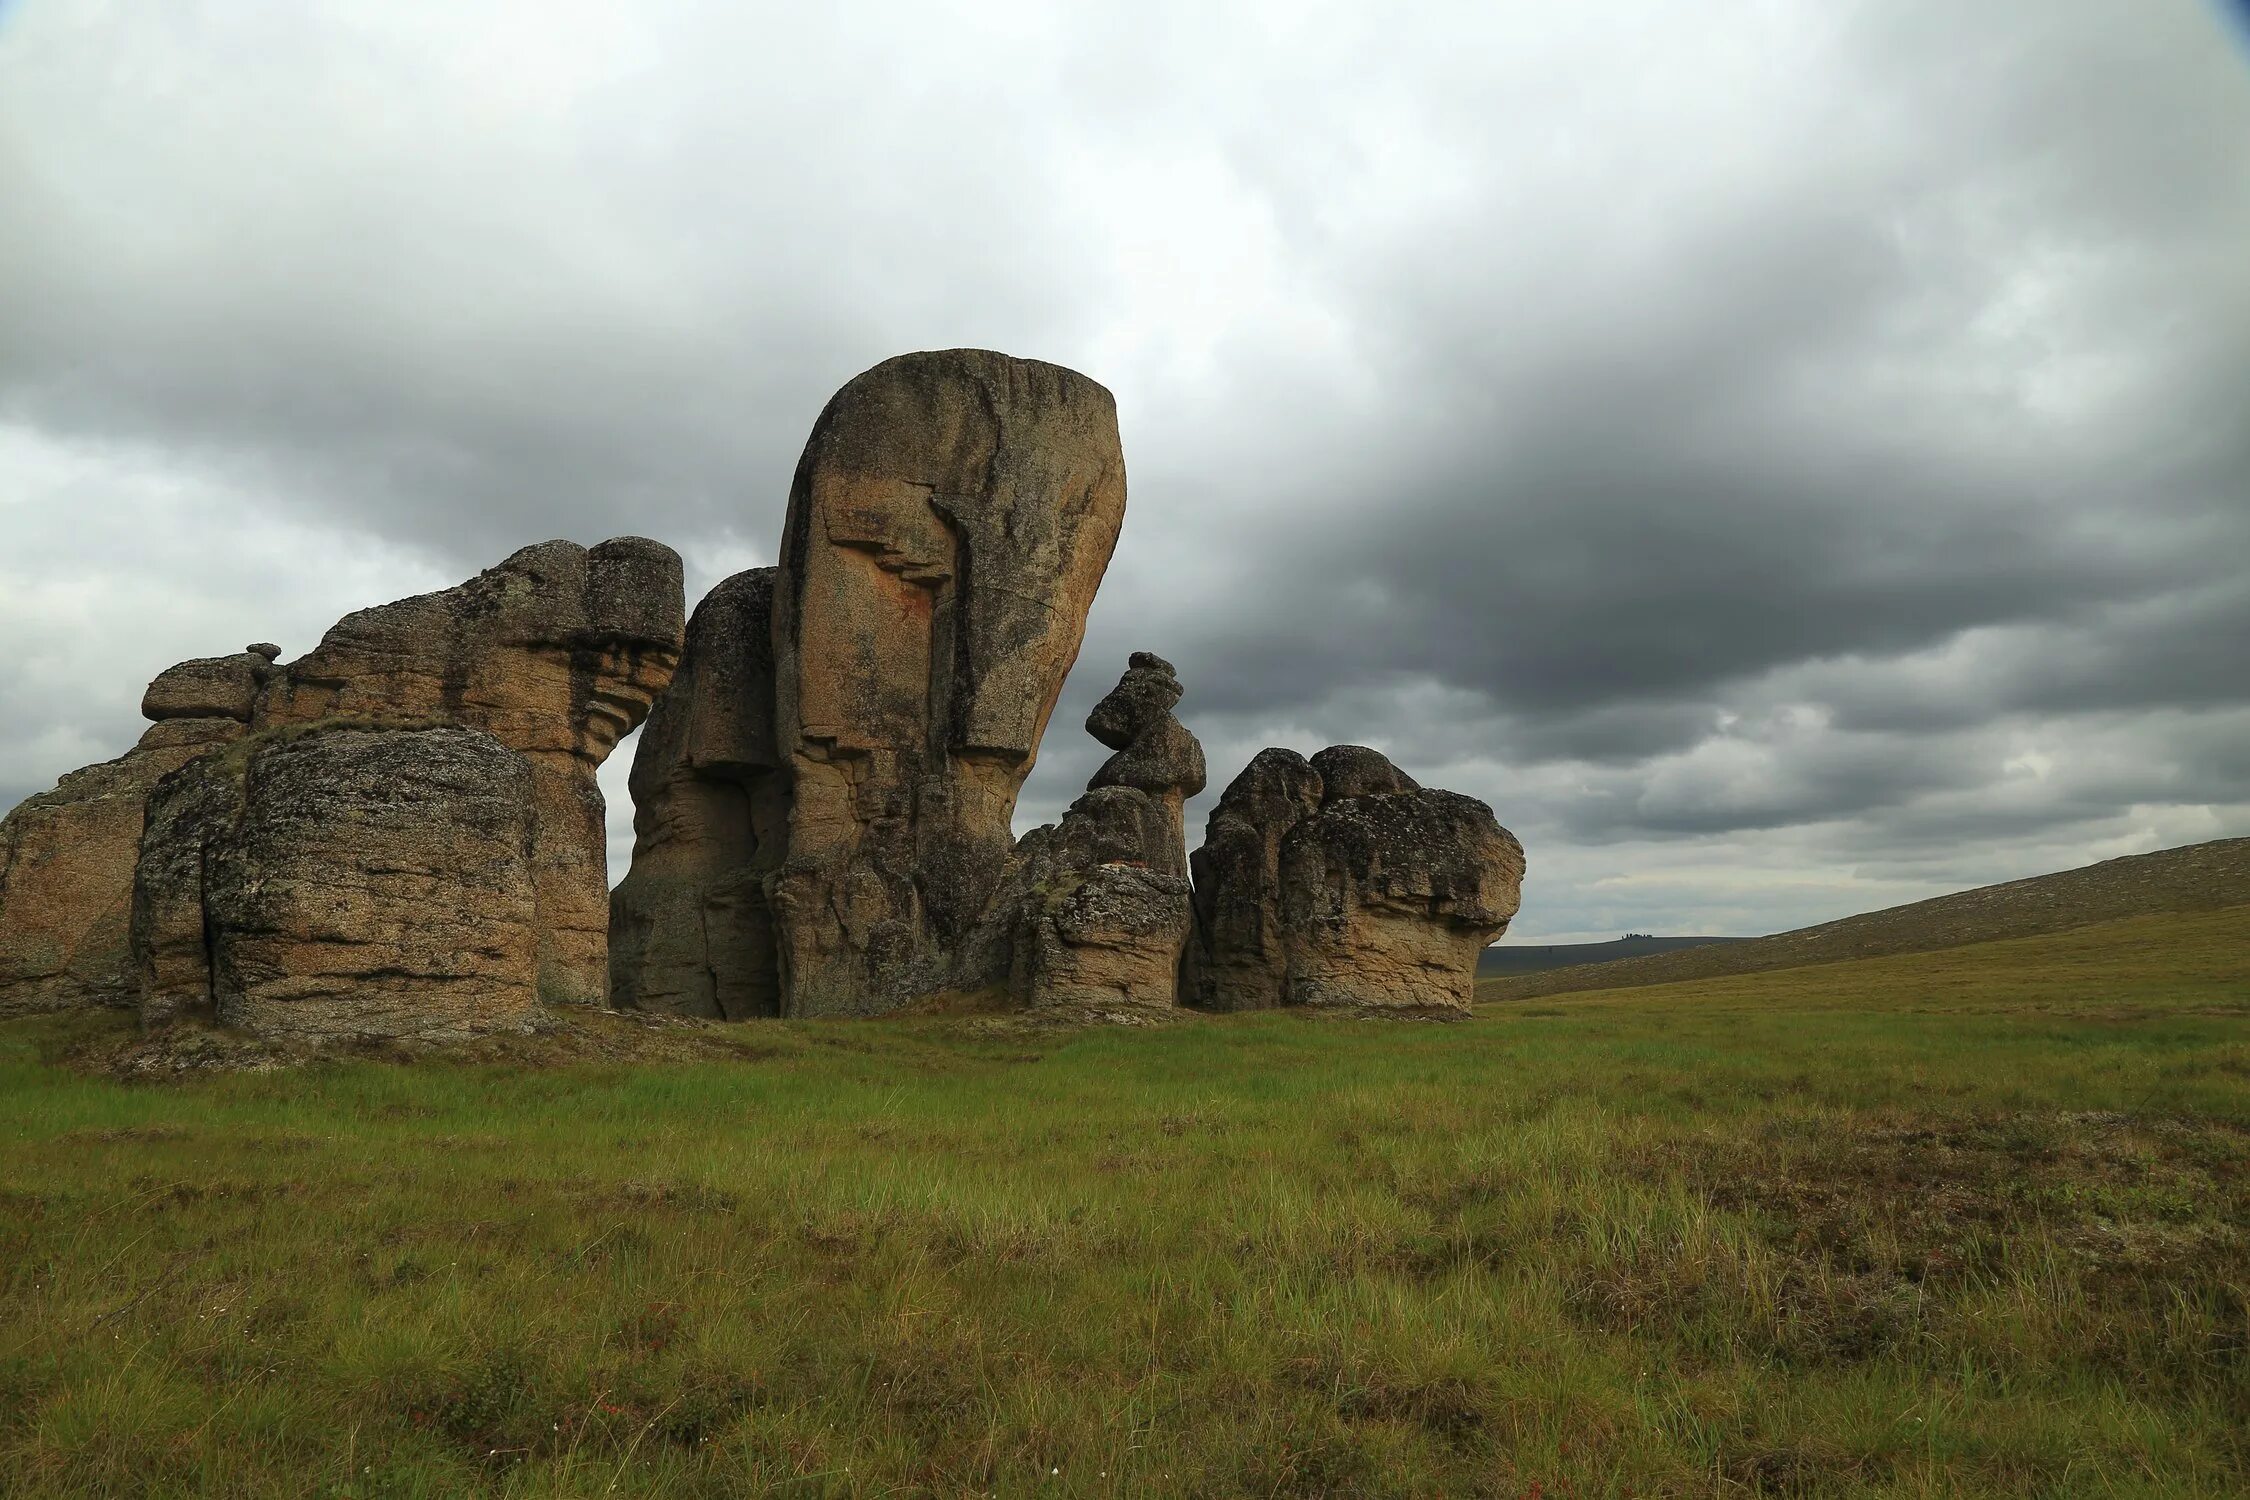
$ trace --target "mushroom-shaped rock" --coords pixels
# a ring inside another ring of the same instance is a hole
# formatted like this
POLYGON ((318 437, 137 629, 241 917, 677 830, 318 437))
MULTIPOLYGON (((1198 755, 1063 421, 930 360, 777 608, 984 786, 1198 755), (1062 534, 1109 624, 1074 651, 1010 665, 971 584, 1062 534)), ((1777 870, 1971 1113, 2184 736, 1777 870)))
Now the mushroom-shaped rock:
POLYGON ((1363 747, 1334 747, 1306 762, 1287 751, 1265 750, 1223 795, 1195 861, 1198 930, 1187 968, 1191 1002, 1216 1010, 1285 1004, 1433 1015, 1465 1012, 1472 1000, 1476 955, 1505 929, 1517 908, 1524 867, 1521 846, 1481 801, 1455 793, 1419 787, 1378 753, 1363 747))
POLYGON ((764 879, 781 860, 787 834, 788 788, 773 734, 774 681, 771 630, 774 568, 739 573, 713 588, 691 615, 679 668, 642 729, 629 782, 635 805, 635 844, 629 874, 611 895, 610 962, 612 1004, 621 1007, 729 1020, 780 1014, 779 978, 764 879))
POLYGON ((268 659, 247 654, 185 661, 161 672, 148 686, 141 709, 153 722, 128 754, 69 773, 51 790, 28 799, 0 820, 0 1014, 100 1003, 131 1005, 137 990, 128 937, 133 870, 148 794, 161 777, 243 734, 268 668, 268 659))
POLYGON ((681 562, 670 547, 628 536, 587 548, 562 540, 527 547, 460 586, 348 614, 308 654, 274 670, 255 719, 259 728, 342 719, 393 725, 448 724, 483 730, 532 763, 537 834, 531 854, 539 905, 540 993, 550 1001, 600 1003, 607 992, 608 897, 604 808, 594 772, 620 739, 640 724, 678 665, 685 628, 681 562))
POLYGON ((787 858, 770 884, 788 1015, 865 1014, 894 1008, 947 983, 953 953, 986 910, 1011 861, 1013 806, 1082 637, 1087 611, 1115 544, 1125 507, 1125 474, 1112 396, 1092 379, 1057 366, 972 349, 901 355, 854 378, 827 405, 808 440, 791 489, 774 604, 776 740, 792 786, 787 858))
POLYGON ((406 729, 319 726, 260 734, 165 777, 152 796, 135 889, 133 935, 147 1024, 160 1026, 190 1011, 268 1037, 314 1042, 360 1038, 450 1039, 528 1027, 537 1008, 534 775, 530 763, 483 732, 457 727, 406 729))
POLYGON ((1505 929, 1517 909, 1524 866, 1521 846, 1481 801, 1453 792, 1419 788, 1324 800, 1321 810, 1292 829, 1282 844, 1282 916, 1290 950, 1286 1000, 1292 1004, 1407 1013, 1466 1012, 1472 1000, 1476 956, 1505 929))

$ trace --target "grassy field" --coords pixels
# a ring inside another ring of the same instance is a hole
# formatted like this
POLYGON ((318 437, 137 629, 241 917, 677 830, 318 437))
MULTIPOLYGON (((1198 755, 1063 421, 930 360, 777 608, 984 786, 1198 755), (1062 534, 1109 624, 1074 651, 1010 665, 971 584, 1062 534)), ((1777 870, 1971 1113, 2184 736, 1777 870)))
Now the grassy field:
POLYGON ((103 1044, 126 1022, 82 1015, 0 1025, 0 1483, 23 1495, 1456 1495, 2240 1495, 2250 1490, 2250 907, 1917 956, 1489 1008, 1465 1026, 1329 1022, 1271 1014, 1136 1031, 1006 1035, 935 1023, 759 1024, 726 1033, 733 1055, 672 1064, 354 1063, 128 1087, 56 1060, 103 1044))

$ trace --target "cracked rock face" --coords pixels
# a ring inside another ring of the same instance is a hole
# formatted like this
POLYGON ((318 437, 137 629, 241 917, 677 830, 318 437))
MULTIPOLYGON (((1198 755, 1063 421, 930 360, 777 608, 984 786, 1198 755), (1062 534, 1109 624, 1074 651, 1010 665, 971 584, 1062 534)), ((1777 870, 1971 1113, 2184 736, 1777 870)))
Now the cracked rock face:
POLYGON ((775 569, 741 572, 716 586, 693 612, 678 670, 643 727, 630 779, 635 805, 635 843, 630 873, 611 895, 610 960, 612 1003, 619 1007, 731 1020, 780 1014, 781 997, 771 915, 762 886, 785 848, 789 804, 787 778, 773 738, 774 672, 771 632, 775 569))
POLYGON ((96 1003, 131 1005, 137 992, 128 936, 133 871, 147 797, 159 778, 241 735, 272 660, 259 646, 238 655, 183 661, 153 679, 142 702, 143 716, 155 721, 128 754, 69 773, 53 790, 28 799, 0 821, 0 1015, 96 1003))
POLYGON ((348 614, 308 654, 275 670, 255 715, 257 728, 342 720, 393 724, 451 723, 487 732, 532 766, 536 834, 531 861, 539 899, 539 983, 542 999, 566 1003, 601 1003, 607 995, 609 910, 604 809, 594 772, 620 739, 641 723, 677 668, 685 633, 681 562, 670 547, 628 536, 587 548, 562 540, 527 547, 460 586, 348 614))
POLYGON ((134 892, 132 932, 146 1024, 161 1025, 190 1012, 264 1036, 316 1042, 374 1038, 445 1040, 529 1027, 538 1005, 537 780, 532 763, 484 732, 458 727, 398 729, 318 725, 261 733, 164 777, 151 797, 134 892))
POLYGON ((1192 1001, 1211 1009, 1248 1009, 1280 1004, 1415 1014, 1465 1013, 1472 1000, 1476 956, 1505 929, 1517 908, 1524 867, 1522 847, 1479 800, 1420 786, 1366 747, 1335 747, 1305 761, 1287 751, 1265 750, 1223 795, 1195 861, 1198 933, 1188 968, 1192 1001))
POLYGON ((1062 367, 972 349, 901 355, 853 379, 830 401, 811 434, 792 486, 775 593, 776 741, 793 786, 785 860, 769 883, 787 1015, 865 1014, 894 1008, 950 982, 953 954, 981 918, 1011 863, 1014 803, 1081 640, 1087 611, 1115 544, 1125 507, 1125 474, 1112 396, 1099 384, 1062 367))

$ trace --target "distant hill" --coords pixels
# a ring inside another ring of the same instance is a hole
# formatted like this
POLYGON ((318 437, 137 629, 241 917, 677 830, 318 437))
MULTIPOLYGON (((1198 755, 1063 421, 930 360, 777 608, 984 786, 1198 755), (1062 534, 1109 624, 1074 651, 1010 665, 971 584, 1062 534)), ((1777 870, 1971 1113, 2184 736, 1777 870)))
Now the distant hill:
POLYGON ((1524 944, 1488 947, 1481 953, 1476 971, 1479 980, 1535 973, 1556 968, 1581 966, 1655 955, 1707 944, 1746 941, 1740 938, 1711 936, 1684 936, 1664 937, 1633 935, 1605 942, 1551 945, 1524 944))
POLYGON ((1988 941, 2028 936, 2145 914, 2204 911, 2250 902, 2250 839, 2240 837, 2116 859, 2068 871, 1979 888, 1758 939, 1700 945, 1687 949, 1482 979, 1476 988, 1479 1001, 1508 1000, 1577 990, 1621 988, 1777 970, 1882 955, 1932 951, 1988 941))

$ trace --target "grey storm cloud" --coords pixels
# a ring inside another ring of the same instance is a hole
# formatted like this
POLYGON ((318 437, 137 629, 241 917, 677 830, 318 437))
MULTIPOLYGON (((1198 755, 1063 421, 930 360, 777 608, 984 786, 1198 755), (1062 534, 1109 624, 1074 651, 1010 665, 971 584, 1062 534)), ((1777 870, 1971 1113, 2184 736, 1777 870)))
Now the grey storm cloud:
POLYGON ((339 0, 133 8, 25 0, 0 28, 0 802, 129 743, 140 684, 170 660, 273 637, 297 652, 344 610, 451 581, 533 539, 646 533, 681 548, 693 590, 771 557, 795 451, 829 391, 901 348, 978 344, 1075 364, 1118 392, 1133 487, 1126 533, 1022 810, 1025 822, 1055 816, 1102 754, 1075 726, 1135 648, 1176 660, 1219 787, 1262 744, 1376 743, 1425 778, 1486 797, 1532 848, 1522 935, 1765 927, 2250 826, 2250 275, 2250 66, 2216 9, 2184 0, 1660 6, 904 6, 773 11, 673 3, 448 11, 339 0))

